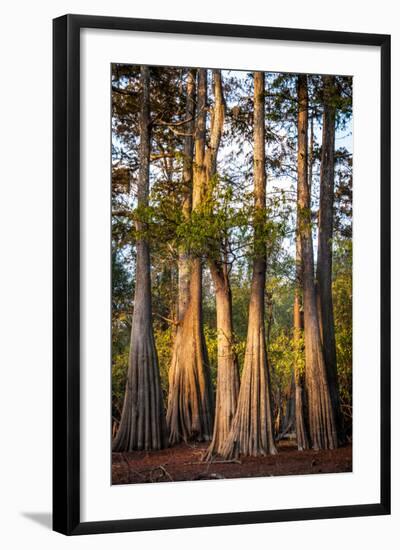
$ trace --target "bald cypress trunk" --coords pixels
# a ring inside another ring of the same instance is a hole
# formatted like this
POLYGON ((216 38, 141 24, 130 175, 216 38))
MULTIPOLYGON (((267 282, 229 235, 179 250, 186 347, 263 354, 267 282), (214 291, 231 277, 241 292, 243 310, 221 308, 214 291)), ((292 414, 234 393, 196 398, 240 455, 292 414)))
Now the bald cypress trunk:
MULTIPOLYGON (((189 289, 189 300, 180 325, 179 333, 175 340, 169 376, 169 390, 167 420, 170 434, 169 438, 171 445, 180 441, 196 440, 201 441, 211 439, 213 424, 213 396, 208 358, 203 330, 202 311, 202 261, 200 257, 189 257, 190 278, 189 289)), ((193 177, 192 210, 196 211, 201 209, 204 195, 205 175, 206 171, 205 161, 206 116, 207 94, 207 71, 199 68, 198 73, 197 110, 198 108, 195 133, 195 153, 193 177)))
POLYGON ((299 224, 297 221, 296 240, 296 278, 294 302, 293 323, 293 335, 295 355, 294 373, 295 395, 295 419, 296 437, 298 450, 303 450, 309 447, 305 418, 304 385, 304 373, 303 366, 304 344, 303 340, 304 330, 303 318, 301 310, 302 292, 302 270, 301 247, 301 241, 299 231, 299 224))
MULTIPOLYGON (((232 297, 227 264, 226 243, 218 238, 214 250, 208 261, 216 295, 217 341, 218 362, 217 371, 216 402, 214 427, 212 440, 205 457, 211 460, 213 456, 220 453, 224 442, 228 435, 236 409, 239 390, 239 371, 237 358, 234 349, 234 337, 232 315, 232 297)), ((212 113, 210 136, 210 144, 207 150, 206 158, 207 180, 207 192, 212 194, 213 180, 217 174, 217 157, 223 128, 225 112, 225 104, 220 70, 213 70, 214 107, 212 113)))
POLYGON ((323 99, 324 103, 321 158, 320 179, 320 200, 318 234, 318 252, 316 276, 317 292, 323 348, 328 380, 333 408, 337 426, 341 426, 341 421, 336 352, 332 290, 332 250, 333 228, 334 182, 335 121, 334 89, 335 85, 334 76, 323 76, 323 99))
MULTIPOLYGON (((183 184, 182 201, 182 212, 185 220, 189 220, 192 204, 193 155, 195 122, 196 98, 196 69, 189 69, 187 76, 186 93, 186 101, 185 118, 188 122, 185 126, 185 132, 183 152, 183 167, 182 180, 183 184)), ((182 321, 189 299, 190 263, 185 247, 181 246, 179 251, 178 266, 178 310, 177 315, 178 321, 182 321)))
POLYGON ((212 440, 205 458, 210 460, 215 455, 220 454, 224 443, 229 433, 236 409, 239 390, 239 371, 237 358, 234 348, 234 337, 232 319, 232 295, 226 268, 222 265, 215 262, 210 266, 216 294, 217 336, 217 350, 218 354, 216 400, 214 428, 212 440))
POLYGON ((336 425, 331 400, 319 326, 319 320, 314 279, 314 266, 309 186, 307 180, 307 145, 308 123, 308 100, 307 75, 298 75, 298 158, 297 162, 298 176, 298 219, 301 244, 302 264, 304 320, 305 358, 306 384, 309 419, 310 438, 313 449, 337 448, 337 438, 336 425))
POLYGON ((237 408, 230 432, 223 446, 221 455, 228 458, 240 455, 247 455, 256 456, 276 453, 273 435, 273 427, 271 407, 270 380, 266 346, 265 321, 266 248, 264 240, 264 232, 266 196, 265 153, 265 92, 264 73, 255 71, 254 76, 254 252, 253 267, 245 357, 237 408))
MULTIPOLYGON (((144 234, 145 224, 138 218, 135 229, 137 233, 136 250, 136 279, 128 371, 124 402, 120 425, 113 443, 113 451, 152 450, 160 449, 166 445, 166 428, 156 348, 153 335, 149 245, 144 234)), ((140 121, 139 170, 137 196, 137 205, 139 210, 148 207, 150 155, 150 83, 149 68, 141 65, 140 78, 142 91, 140 121)))
MULTIPOLYGON (((294 301, 293 316, 293 336, 295 355, 294 373, 295 393, 295 417, 296 437, 298 450, 304 450, 309 448, 309 440, 305 418, 306 414, 306 407, 304 391, 305 387, 304 364, 303 366, 304 352, 304 318, 302 310, 303 267, 302 263, 301 242, 299 212, 297 212, 296 227, 296 247, 295 254, 296 276, 294 301)), ((313 155, 313 118, 311 114, 310 129, 310 143, 308 163, 308 184, 309 196, 311 195, 312 183, 313 155)))

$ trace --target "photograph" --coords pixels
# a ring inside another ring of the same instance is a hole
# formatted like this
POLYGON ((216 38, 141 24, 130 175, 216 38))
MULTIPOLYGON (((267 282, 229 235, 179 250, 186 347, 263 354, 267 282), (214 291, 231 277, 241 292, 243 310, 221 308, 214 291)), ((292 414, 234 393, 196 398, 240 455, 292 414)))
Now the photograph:
POLYGON ((392 336, 400 333, 400 217, 396 213, 400 192, 400 164, 391 152, 400 151, 399 104, 391 93, 400 89, 400 29, 394 3, 385 0, 360 12, 359 4, 339 0, 323 11, 319 0, 238 4, 205 0, 200 4, 175 0, 144 2, 29 2, 25 0, 5 4, 1 37, 5 82, 2 98, 4 208, 0 217, 4 236, 3 301, 3 435, 1 547, 6 549, 73 550, 110 550, 110 542, 150 550, 211 550, 218 547, 241 550, 251 545, 310 550, 323 544, 323 550, 392 548, 400 526, 400 479, 395 465, 400 462, 400 399, 391 399, 400 382, 400 348, 392 336), (24 79, 16 78, 15 67, 23 68, 24 79))
POLYGON ((277 72, 144 65, 112 63, 111 72, 112 391, 112 484, 126 484, 352 472, 352 77, 347 75, 281 73, 277 72))

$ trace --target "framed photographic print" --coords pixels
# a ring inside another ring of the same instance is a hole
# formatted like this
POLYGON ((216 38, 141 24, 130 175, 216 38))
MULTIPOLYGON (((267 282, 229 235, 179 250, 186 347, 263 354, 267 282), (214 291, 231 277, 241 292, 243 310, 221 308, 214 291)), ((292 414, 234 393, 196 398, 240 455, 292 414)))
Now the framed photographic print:
POLYGON ((54 529, 67 535, 389 514, 390 510, 390 37, 385 35, 74 15, 54 19, 54 529))

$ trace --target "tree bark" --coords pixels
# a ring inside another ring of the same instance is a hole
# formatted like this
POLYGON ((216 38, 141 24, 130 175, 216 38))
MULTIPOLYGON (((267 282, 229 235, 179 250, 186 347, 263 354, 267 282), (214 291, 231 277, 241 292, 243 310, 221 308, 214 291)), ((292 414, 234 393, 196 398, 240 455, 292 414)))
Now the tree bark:
POLYGON ((296 390, 294 372, 293 372, 289 383, 283 391, 282 401, 282 405, 279 412, 280 420, 276 425, 275 431, 276 437, 280 439, 287 434, 295 431, 296 425, 296 417, 295 415, 296 411, 295 406, 296 390))
MULTIPOLYGON (((188 122, 185 126, 185 132, 183 152, 183 169, 182 178, 183 182, 182 205, 182 212, 185 220, 189 220, 192 205, 193 154, 195 123, 196 97, 196 84, 195 86, 196 73, 196 69, 189 69, 187 76, 186 93, 186 103, 185 118, 188 122)), ((178 266, 178 308, 177 315, 178 321, 182 321, 185 312, 189 301, 190 262, 184 246, 181 246, 179 251, 178 266)))
MULTIPOLYGON (((119 428, 113 443, 113 451, 156 450, 165 446, 167 441, 165 420, 157 356, 154 339, 152 323, 152 308, 149 245, 144 234, 145 226, 138 216, 136 223, 137 240, 136 245, 136 282, 130 346, 129 363, 124 402, 119 428)), ((147 207, 149 190, 150 148, 150 84, 149 67, 141 66, 140 75, 142 94, 140 117, 139 173, 138 178, 137 201, 138 210, 147 207)))
POLYGON ((334 88, 335 84, 333 76, 323 76, 323 99, 324 103, 320 179, 320 201, 318 231, 318 251, 316 275, 316 283, 318 304, 320 317, 320 328, 331 399, 337 426, 341 426, 340 402, 337 370, 336 349, 332 292, 332 250, 333 228, 334 184, 335 121, 334 88))
MULTIPOLYGON (((212 440, 205 457, 206 460, 211 460, 214 455, 220 454, 222 446, 228 435, 236 409, 239 390, 239 370, 237 358, 234 348, 234 337, 232 315, 232 297, 227 264, 228 258, 221 251, 225 244, 222 239, 217 239, 215 255, 209 258, 209 265, 216 295, 217 341, 218 364, 217 369, 216 404, 214 427, 212 440)), ((221 71, 213 70, 214 107, 212 113, 210 136, 210 144, 207 150, 206 158, 207 180, 207 191, 212 194, 212 180, 217 174, 217 156, 223 129, 225 113, 225 104, 222 84, 221 71)))
POLYGON ((264 234, 266 195, 265 152, 265 85, 263 72, 254 72, 254 236, 254 255, 245 358, 237 408, 230 432, 223 446, 221 454, 224 458, 230 458, 241 455, 257 456, 276 453, 273 432, 269 369, 267 358, 265 326, 265 292, 266 270, 266 250, 264 234))
MULTIPOLYGON (((294 375, 295 391, 295 415, 296 437, 298 450, 304 450, 309 448, 309 441, 305 419, 306 406, 304 392, 305 383, 303 362, 304 352, 304 320, 302 310, 302 299, 303 273, 301 246, 300 225, 299 214, 297 211, 296 230, 296 252, 295 250, 296 277, 294 301, 294 325, 293 336, 295 355, 294 375)), ((308 182, 309 196, 311 196, 312 184, 313 156, 313 141, 314 137, 313 126, 313 115, 311 115, 310 126, 310 140, 308 164, 308 182)))
POLYGON ((297 161, 298 177, 298 216, 299 230, 301 242, 303 290, 304 320, 306 383, 309 419, 310 438, 313 449, 331 449, 337 447, 337 436, 336 425, 331 400, 320 333, 314 277, 314 266, 309 186, 307 180, 307 145, 308 123, 308 100, 307 75, 298 75, 298 157, 297 161))
POLYGON ((303 342, 304 328, 303 320, 301 311, 302 285, 302 270, 301 247, 301 240, 299 230, 299 220, 297 220, 296 239, 296 279, 294 301, 294 324, 293 336, 295 355, 294 375, 295 391, 295 419, 296 435, 298 450, 309 449, 309 444, 305 420, 305 407, 303 391, 304 387, 303 357, 304 353, 304 346, 303 342))
POLYGON ((228 435, 236 409, 239 390, 239 371, 237 358, 234 348, 234 337, 232 319, 232 298, 230 285, 225 266, 212 261, 210 268, 214 284, 216 295, 217 333, 217 350, 218 356, 216 398, 215 416, 213 436, 205 458, 211 460, 213 456, 220 454, 224 443, 228 435))
MULTIPOLYGON (((200 257, 189 257, 190 267, 189 301, 180 324, 180 329, 175 340, 169 376, 169 392, 167 416, 167 421, 169 429, 169 442, 173 444, 183 441, 195 440, 200 441, 211 439, 213 424, 213 394, 207 352, 203 330, 202 313, 202 261, 200 257)), ((193 176, 192 210, 195 211, 201 208, 204 194, 205 170, 206 107, 207 103, 207 71, 199 68, 198 73, 197 114, 195 136, 195 158, 193 176)))

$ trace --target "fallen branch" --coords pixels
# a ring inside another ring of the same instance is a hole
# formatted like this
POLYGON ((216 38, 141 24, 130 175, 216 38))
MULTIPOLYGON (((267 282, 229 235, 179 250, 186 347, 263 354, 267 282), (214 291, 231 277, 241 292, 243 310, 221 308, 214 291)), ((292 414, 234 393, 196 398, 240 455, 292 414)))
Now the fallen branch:
MULTIPOLYGON (((236 459, 232 459, 230 460, 225 460, 209 461, 208 463, 209 467, 211 464, 228 464, 233 463, 238 464, 242 464, 242 462, 240 460, 236 459)), ((203 465, 205 464, 204 459, 203 461, 193 462, 186 462, 183 464, 188 465, 203 465)))
POLYGON ((210 464, 230 464, 228 463, 242 464, 242 462, 238 459, 231 459, 229 460, 212 460, 211 459, 210 464))

